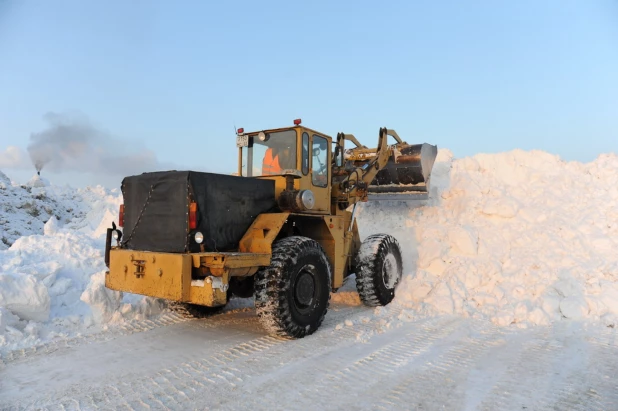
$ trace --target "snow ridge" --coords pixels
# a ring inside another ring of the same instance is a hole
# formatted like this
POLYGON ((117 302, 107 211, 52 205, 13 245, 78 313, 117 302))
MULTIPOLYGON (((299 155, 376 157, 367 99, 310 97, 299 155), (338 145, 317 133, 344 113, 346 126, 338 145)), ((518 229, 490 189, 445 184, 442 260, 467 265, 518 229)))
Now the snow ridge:
POLYGON ((497 154, 480 154, 469 158, 455 159, 448 150, 440 150, 433 174, 431 199, 421 208, 397 204, 367 204, 359 217, 366 232, 391 230, 405 247, 404 254, 408 255, 406 274, 396 297, 397 302, 421 315, 458 314, 468 317, 488 319, 498 325, 523 327, 548 324, 566 319, 599 321, 608 326, 615 326, 618 319, 618 233, 618 155, 604 154, 591 163, 565 162, 557 156, 537 151, 526 152, 521 150, 497 154))

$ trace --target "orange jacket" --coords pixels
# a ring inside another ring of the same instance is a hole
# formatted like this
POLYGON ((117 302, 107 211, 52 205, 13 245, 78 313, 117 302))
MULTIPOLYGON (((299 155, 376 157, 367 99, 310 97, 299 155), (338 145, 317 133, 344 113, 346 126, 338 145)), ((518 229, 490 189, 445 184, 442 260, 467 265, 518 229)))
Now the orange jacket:
POLYGON ((280 165, 278 156, 273 156, 272 148, 269 148, 266 152, 263 162, 262 169, 262 175, 275 174, 279 173, 283 170, 280 165))

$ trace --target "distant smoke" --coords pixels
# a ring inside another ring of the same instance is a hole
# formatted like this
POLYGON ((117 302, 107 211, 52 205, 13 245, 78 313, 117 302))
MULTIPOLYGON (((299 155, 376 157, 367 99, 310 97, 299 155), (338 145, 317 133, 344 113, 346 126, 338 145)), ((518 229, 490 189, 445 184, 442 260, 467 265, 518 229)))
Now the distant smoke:
POLYGON ((156 170, 174 168, 170 165, 165 165, 159 162, 153 152, 144 148, 132 148, 126 143, 114 138, 107 133, 95 127, 83 116, 72 116, 53 113, 48 113, 44 117, 49 124, 48 128, 40 132, 31 134, 30 138, 31 142, 27 148, 32 162, 38 173, 44 168, 56 172, 70 171, 124 175, 156 170))

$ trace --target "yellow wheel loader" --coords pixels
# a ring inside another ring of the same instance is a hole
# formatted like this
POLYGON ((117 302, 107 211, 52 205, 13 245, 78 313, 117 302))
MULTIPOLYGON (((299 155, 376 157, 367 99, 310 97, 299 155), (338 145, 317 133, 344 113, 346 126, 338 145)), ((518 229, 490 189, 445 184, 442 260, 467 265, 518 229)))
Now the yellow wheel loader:
POLYGON ((355 274, 357 289, 362 301, 368 306, 387 305, 392 301, 402 274, 402 253, 396 238, 386 234, 373 234, 361 242, 355 217, 357 203, 375 199, 400 200, 428 193, 430 175, 437 153, 437 147, 429 144, 408 145, 392 130, 381 127, 376 148, 365 147, 351 134, 338 133, 336 139, 301 125, 301 120, 294 120, 294 126, 246 133, 237 129, 238 171, 233 175, 186 171, 163 171, 125 177, 122 182, 123 203, 120 208, 118 228, 114 221, 108 230, 105 252, 106 288, 164 299, 173 309, 194 317, 203 317, 222 309, 233 295, 243 298, 254 297, 257 315, 266 330, 275 335, 298 338, 311 334, 319 328, 327 311, 331 292, 336 292, 348 276, 355 274), (393 145, 388 144, 388 135, 396 139, 393 145), (351 142, 354 147, 346 148, 345 141, 351 142))

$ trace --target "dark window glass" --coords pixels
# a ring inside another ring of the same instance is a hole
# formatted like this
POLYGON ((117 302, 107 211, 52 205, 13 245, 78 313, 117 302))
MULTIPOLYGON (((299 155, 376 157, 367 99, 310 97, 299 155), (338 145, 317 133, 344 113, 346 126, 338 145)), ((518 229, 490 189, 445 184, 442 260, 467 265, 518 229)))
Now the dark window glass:
POLYGON ((307 175, 309 171, 309 137, 308 133, 304 132, 302 138, 302 174, 307 175))
POLYGON ((315 186, 324 187, 328 187, 328 147, 326 139, 317 135, 313 135, 312 148, 312 181, 315 186))

